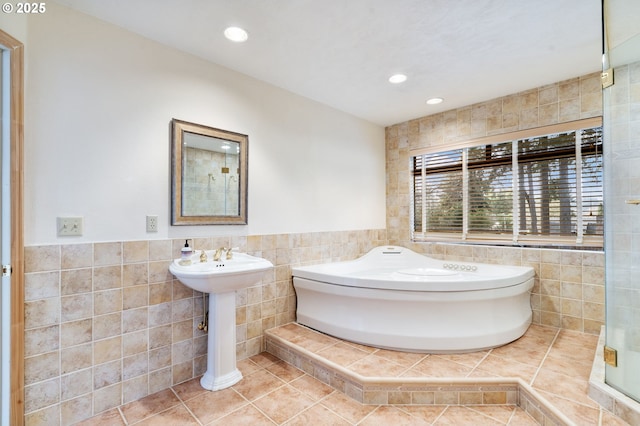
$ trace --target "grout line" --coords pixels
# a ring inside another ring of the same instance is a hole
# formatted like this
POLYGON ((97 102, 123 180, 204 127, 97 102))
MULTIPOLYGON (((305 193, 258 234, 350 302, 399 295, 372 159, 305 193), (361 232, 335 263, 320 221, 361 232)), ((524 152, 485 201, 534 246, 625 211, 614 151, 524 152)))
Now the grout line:
POLYGON ((270 421, 275 425, 281 424, 277 422, 273 419, 266 413, 253 403, 254 402, 249 401, 249 403, 245 406, 239 408, 230 413, 229 413, 224 417, 232 415, 231 414, 236 412, 245 407, 250 406, 252 407, 262 414, 270 421))
POLYGON ((516 406, 512 412, 510 417, 509 418, 506 423, 506 425, 509 425, 516 415, 516 414, 518 411, 518 409, 522 410, 525 414, 528 414, 526 411, 517 405, 516 406))
POLYGON ((534 383, 546 360, 553 346, 559 335, 561 329, 557 329, 556 333, 553 339, 549 345, 542 360, 536 370, 529 384, 532 388, 534 383))
MULTIPOLYGON (((171 387, 170 388, 172 392, 173 392, 180 402, 180 403, 187 411, 196 421, 200 426, 202 426, 202 422, 200 420, 190 409, 187 405, 186 406, 185 400, 182 399, 175 390, 173 386, 171 387)), ((192 398, 193 399, 196 397, 192 398)))
POLYGON ((436 424, 448 409, 449 409, 450 405, 446 405, 444 409, 438 414, 432 423, 432 424, 436 424))
POLYGON ((414 368, 419 364, 425 360, 429 358, 430 354, 426 354, 417 361, 416 362, 412 364, 398 375, 398 377, 404 377, 404 374, 410 371, 414 368))
POLYGON ((522 408, 517 406, 517 404, 515 405, 505 404, 503 405, 495 405, 498 406, 503 406, 512 408, 512 411, 507 422, 503 422, 492 416, 488 414, 478 410, 474 409, 475 405, 461 405, 459 406, 464 407, 475 413, 479 414, 494 421, 502 423, 505 425, 508 425, 508 423, 511 418, 519 407, 522 411, 522 408))
MULTIPOLYGON (((121 405, 117 407, 116 408, 124 424, 127 425, 129 424, 124 415, 121 409, 122 405, 121 405)), ((87 419, 84 420, 87 420, 91 418, 91 417, 87 419)), ((92 415, 95 416, 97 415, 92 415)))
MULTIPOLYGON (((336 389, 332 389, 334 391, 325 396, 321 398, 317 401, 317 404, 319 404, 324 408, 328 410, 340 418, 345 420, 347 422, 352 425, 358 424, 362 419, 358 422, 354 423, 346 418, 342 415, 334 410, 333 408, 329 406, 324 404, 323 401, 327 400, 329 397, 335 393, 338 393, 344 395, 343 393, 336 389)), ((313 376, 309 376, 312 377, 313 379, 313 376)))
MULTIPOLYGON (((229 413, 222 417, 215 420, 217 421, 236 412, 245 407, 250 406, 257 410, 257 411, 261 413, 268 419, 276 425, 279 424, 264 412, 250 400, 234 388, 232 385, 229 389, 233 390, 233 391, 248 403, 229 413)), ((262 370, 270 374, 273 374, 267 370, 262 366, 259 365, 254 362, 259 369, 248 375, 250 376, 262 370)), ((257 400, 261 399, 272 392, 280 388, 282 386, 279 386, 256 399, 253 400, 257 400)))
POLYGON ((368 418, 374 414, 380 407, 380 405, 377 405, 377 406, 362 418, 357 422, 354 424, 361 424, 368 418))
POLYGON ((476 364, 471 370, 465 377, 470 378, 470 375, 474 373, 477 369, 488 357, 493 351, 494 348, 491 348, 476 364))

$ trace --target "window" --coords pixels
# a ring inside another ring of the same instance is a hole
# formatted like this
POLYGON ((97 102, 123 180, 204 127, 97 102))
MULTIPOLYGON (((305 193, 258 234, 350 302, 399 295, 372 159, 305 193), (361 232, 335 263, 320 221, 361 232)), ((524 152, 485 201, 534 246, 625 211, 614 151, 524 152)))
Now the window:
POLYGON ((545 128, 528 130, 508 135, 508 141, 485 138, 440 150, 431 148, 412 153, 413 239, 417 241, 470 241, 505 244, 573 246, 582 247, 602 247, 603 224, 602 177, 602 128, 600 119, 592 119, 545 128))

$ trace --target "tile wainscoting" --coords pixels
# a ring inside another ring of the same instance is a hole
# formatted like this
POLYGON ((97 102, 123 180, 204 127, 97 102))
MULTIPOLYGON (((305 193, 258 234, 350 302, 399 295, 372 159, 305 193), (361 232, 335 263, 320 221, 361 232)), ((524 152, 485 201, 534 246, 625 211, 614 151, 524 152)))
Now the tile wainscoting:
MULTIPOLYGON (((196 327, 203 319, 203 295, 184 286, 168 272, 169 262, 178 257, 185 238, 181 239, 25 246, 25 419, 27 425, 71 424, 106 410, 141 398, 203 374, 206 369, 207 334, 196 327)), ((386 232, 382 230, 353 231, 232 237, 191 238, 192 245, 196 250, 232 247, 270 260, 276 267, 266 274, 260 285, 236 292, 237 359, 244 359, 265 351, 263 331, 290 322, 295 319, 295 297, 291 281, 290 266, 353 259, 379 245, 386 244, 386 232)))
MULTIPOLYGON (((26 425, 70 424, 200 376, 206 369, 206 334, 196 328, 203 318, 203 295, 184 287, 167 272, 170 261, 178 256, 185 241, 180 239, 31 246, 25 248, 26 269, 25 284, 25 401, 26 425)), ((264 331, 295 320, 295 300, 290 271, 292 266, 355 259, 374 247, 388 243, 385 230, 356 231, 229 237, 194 238, 191 244, 198 250, 229 246, 271 260, 276 267, 265 275, 261 285, 238 292, 236 297, 237 359, 245 359, 265 351, 264 331)), ((604 320, 604 270, 602 253, 436 244, 404 244, 414 250, 440 259, 530 265, 536 269, 536 283, 532 295, 535 323, 597 334, 604 320)))

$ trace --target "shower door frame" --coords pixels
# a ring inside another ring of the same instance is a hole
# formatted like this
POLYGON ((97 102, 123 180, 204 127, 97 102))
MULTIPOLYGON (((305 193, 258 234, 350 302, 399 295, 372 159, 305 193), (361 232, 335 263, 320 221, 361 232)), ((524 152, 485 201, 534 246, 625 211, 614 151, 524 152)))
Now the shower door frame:
POLYGON ((630 39, 603 53, 603 76, 607 74, 608 80, 603 79, 603 116, 605 189, 605 304, 606 308, 605 329, 605 383, 640 403, 640 327, 633 321, 640 316, 640 307, 629 302, 640 299, 640 268, 637 262, 640 253, 640 249, 637 245, 640 238, 640 228, 636 224, 640 219, 640 179, 637 173, 640 157, 637 153, 637 135, 634 139, 630 125, 632 111, 636 103, 631 94, 633 90, 632 85, 637 85, 630 74, 640 68, 640 55, 629 55, 640 42, 640 33, 630 39))

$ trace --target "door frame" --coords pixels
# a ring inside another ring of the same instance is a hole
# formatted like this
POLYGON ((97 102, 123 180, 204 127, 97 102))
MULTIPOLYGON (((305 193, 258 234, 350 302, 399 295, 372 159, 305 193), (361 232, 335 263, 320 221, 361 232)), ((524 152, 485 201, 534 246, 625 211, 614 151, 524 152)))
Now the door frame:
POLYGON ((11 370, 10 383, 11 399, 10 425, 24 426, 24 270, 23 190, 24 186, 23 172, 24 156, 23 148, 24 134, 24 51, 23 44, 0 29, 0 44, 10 52, 10 151, 11 221, 11 264, 12 268, 11 279, 11 350, 10 354, 11 370))

